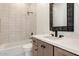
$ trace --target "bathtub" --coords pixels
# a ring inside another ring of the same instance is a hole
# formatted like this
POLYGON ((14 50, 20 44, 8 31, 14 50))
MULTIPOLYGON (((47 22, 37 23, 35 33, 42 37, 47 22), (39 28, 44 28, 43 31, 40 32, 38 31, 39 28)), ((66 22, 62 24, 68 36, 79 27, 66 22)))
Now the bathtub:
POLYGON ((32 56, 32 42, 24 43, 23 44, 21 43, 21 44, 20 43, 16 45, 13 45, 13 44, 4 44, 4 45, 1 45, 1 47, 0 47, 0 56, 32 56), (7 45, 10 45, 10 46, 6 47, 7 45), (12 46, 11 46, 12 45, 12 46))

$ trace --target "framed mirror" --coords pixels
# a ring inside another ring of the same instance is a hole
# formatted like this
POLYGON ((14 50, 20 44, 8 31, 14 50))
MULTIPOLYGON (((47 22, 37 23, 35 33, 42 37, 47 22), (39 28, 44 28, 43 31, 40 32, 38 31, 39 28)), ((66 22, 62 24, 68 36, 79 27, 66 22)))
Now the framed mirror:
POLYGON ((74 3, 50 3, 50 30, 53 31, 74 31, 74 3))

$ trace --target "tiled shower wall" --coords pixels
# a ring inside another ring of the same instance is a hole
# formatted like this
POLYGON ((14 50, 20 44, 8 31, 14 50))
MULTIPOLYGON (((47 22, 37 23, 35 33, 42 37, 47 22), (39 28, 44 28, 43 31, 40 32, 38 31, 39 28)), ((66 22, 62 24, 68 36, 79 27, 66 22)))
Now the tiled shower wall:
POLYGON ((13 3, 15 4, 8 3, 10 4, 6 3, 2 3, 4 4, 0 4, 0 44, 7 43, 12 43, 21 41, 26 40, 30 37, 31 32, 34 32, 35 34, 36 28, 36 16, 35 12, 36 8, 35 10, 35 4, 31 4, 31 7, 30 4, 21 4, 17 3, 19 4, 13 3), (27 13, 28 10, 31 10, 33 13, 29 15, 27 13))

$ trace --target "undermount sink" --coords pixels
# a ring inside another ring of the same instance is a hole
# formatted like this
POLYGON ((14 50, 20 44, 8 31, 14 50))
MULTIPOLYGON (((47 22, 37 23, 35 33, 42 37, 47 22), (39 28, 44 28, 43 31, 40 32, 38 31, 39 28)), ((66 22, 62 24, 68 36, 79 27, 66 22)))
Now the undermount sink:
POLYGON ((44 36, 44 38, 53 39, 59 39, 59 37, 49 36, 44 36))

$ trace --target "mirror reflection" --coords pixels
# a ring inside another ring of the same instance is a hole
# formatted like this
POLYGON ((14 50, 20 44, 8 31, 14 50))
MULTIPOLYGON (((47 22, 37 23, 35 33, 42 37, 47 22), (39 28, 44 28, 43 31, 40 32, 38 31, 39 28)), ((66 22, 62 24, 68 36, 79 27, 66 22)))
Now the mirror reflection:
POLYGON ((67 4, 65 3, 54 3, 53 6, 53 25, 54 27, 61 26, 67 26, 67 4))

